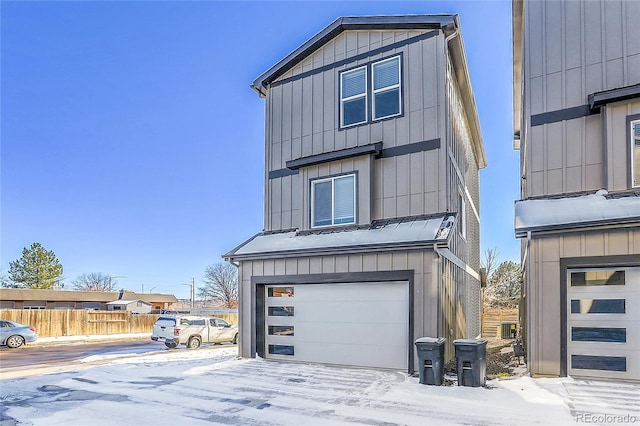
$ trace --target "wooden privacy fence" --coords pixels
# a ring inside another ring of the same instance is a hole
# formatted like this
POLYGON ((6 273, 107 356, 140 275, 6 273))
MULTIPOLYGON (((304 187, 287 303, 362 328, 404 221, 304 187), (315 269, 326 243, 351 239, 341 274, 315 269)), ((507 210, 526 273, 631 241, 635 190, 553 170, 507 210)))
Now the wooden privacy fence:
POLYGON ((498 337, 498 329, 503 322, 519 323, 519 312, 517 308, 509 309, 498 309, 493 308, 489 309, 484 309, 482 319, 482 337, 498 337))
MULTIPOLYGON (((93 335, 125 334, 134 333, 151 333, 154 324, 160 314, 134 314, 128 311, 103 311, 81 310, 70 310, 0 309, 0 318, 17 322, 26 325, 30 325, 35 327, 39 337, 51 337, 93 335)), ((237 324, 238 313, 227 313, 225 314, 215 314, 217 318, 222 318, 231 323, 237 324)))

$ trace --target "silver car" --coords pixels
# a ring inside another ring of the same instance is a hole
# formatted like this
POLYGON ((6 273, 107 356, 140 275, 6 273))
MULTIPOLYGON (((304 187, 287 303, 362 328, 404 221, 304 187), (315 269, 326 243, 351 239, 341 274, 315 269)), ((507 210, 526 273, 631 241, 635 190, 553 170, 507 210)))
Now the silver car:
POLYGON ((0 320, 0 344, 12 348, 17 348, 27 343, 33 342, 37 340, 38 336, 34 327, 20 324, 9 320, 0 320))

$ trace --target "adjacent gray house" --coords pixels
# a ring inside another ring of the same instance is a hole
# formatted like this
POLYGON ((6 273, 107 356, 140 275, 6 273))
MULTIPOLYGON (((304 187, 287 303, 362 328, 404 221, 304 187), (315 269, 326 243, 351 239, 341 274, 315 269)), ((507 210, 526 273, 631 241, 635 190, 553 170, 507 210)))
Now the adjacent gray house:
POLYGON ((533 375, 572 376, 640 380, 640 31, 640 1, 527 1, 515 0, 513 4, 514 98, 515 147, 521 151, 521 199, 515 203, 515 233, 522 241, 522 260, 525 271, 526 343, 530 371, 533 375))
POLYGON ((453 357, 452 340, 480 335, 480 327, 479 170, 487 164, 457 15, 343 17, 336 20, 256 79, 251 87, 266 101, 264 230, 223 256, 239 267, 239 298, 240 352, 242 356, 400 369, 412 372, 416 367, 413 341, 421 336, 447 337, 446 358, 453 357))

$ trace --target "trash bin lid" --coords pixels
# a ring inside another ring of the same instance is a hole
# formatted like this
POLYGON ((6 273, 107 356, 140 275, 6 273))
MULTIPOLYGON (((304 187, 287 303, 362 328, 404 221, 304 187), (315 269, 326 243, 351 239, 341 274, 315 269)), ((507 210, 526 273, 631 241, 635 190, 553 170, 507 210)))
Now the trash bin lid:
POLYGON ((446 338, 441 338, 443 337, 438 338, 432 337, 423 337, 418 339, 414 342, 417 344, 420 343, 426 343, 442 345, 445 341, 446 343, 446 338))
POLYGON ((483 345, 487 343, 487 339, 457 339, 453 341, 454 346, 455 345, 483 345))

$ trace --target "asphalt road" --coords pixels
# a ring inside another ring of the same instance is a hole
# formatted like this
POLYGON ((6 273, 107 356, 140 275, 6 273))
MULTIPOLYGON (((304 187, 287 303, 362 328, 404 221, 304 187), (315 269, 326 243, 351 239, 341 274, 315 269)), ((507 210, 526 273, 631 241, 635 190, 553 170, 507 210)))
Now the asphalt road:
POLYGON ((72 363, 78 360, 94 355, 114 355, 141 354, 167 350, 164 344, 147 340, 130 340, 126 341, 118 341, 83 343, 70 343, 51 345, 37 345, 29 344, 16 349, 10 349, 6 347, 0 347, 0 372, 9 369, 19 369, 39 365, 72 363))

